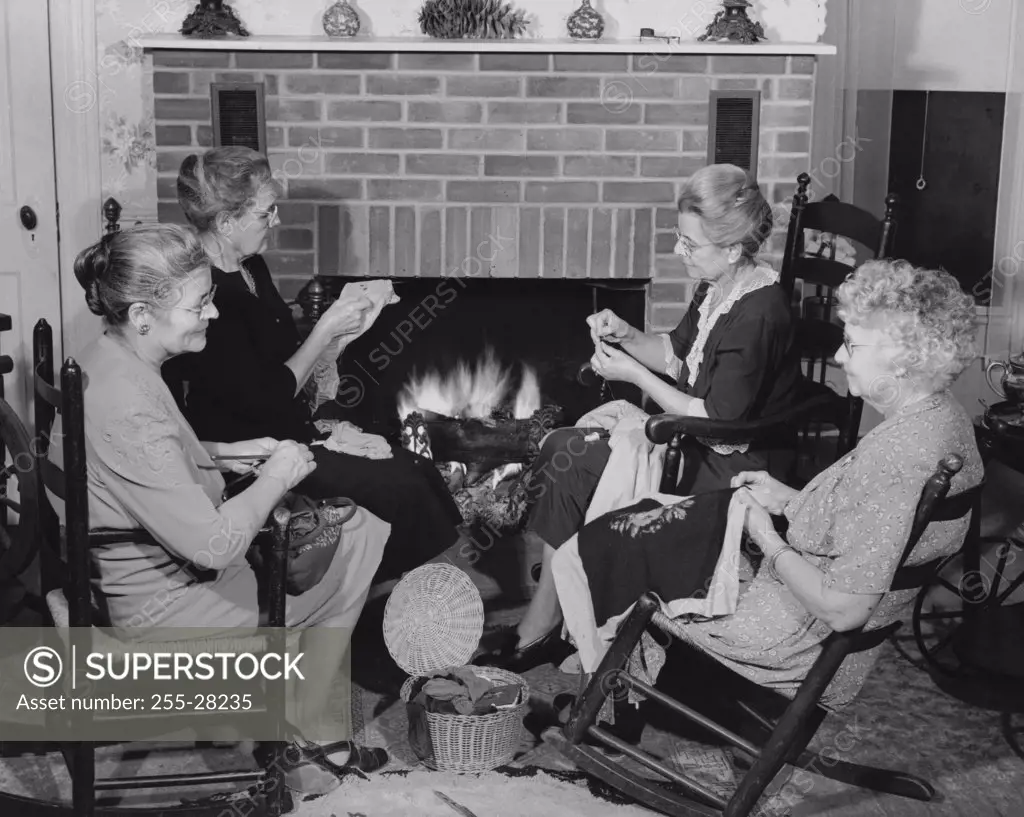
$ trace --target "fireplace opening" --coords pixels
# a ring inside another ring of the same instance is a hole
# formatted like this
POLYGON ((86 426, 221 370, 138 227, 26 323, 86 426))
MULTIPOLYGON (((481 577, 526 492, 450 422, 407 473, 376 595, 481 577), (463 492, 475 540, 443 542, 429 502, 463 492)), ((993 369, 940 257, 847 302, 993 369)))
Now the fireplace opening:
MULTIPOLYGON (((647 280, 481 279, 465 278, 391 278, 401 301, 384 309, 372 327, 348 347, 338 366, 343 381, 331 412, 368 430, 396 439, 401 435, 400 407, 404 398, 407 412, 411 386, 423 393, 424 384, 464 384, 482 372, 485 388, 464 396, 464 405, 448 411, 463 417, 504 411, 510 418, 525 411, 524 399, 531 403, 529 415, 539 408, 559 406, 561 425, 572 425, 582 415, 606 400, 622 398, 639 402, 640 390, 622 383, 603 384, 591 375, 580 382, 579 369, 594 353, 585 318, 601 309, 610 308, 633 326, 644 328, 647 280), (496 400, 493 391, 500 386, 502 397, 496 400)), ((451 395, 439 395, 435 387, 429 406, 420 407, 439 416, 449 412, 439 409, 451 395)), ((351 278, 341 276, 322 279, 334 294, 351 278)))

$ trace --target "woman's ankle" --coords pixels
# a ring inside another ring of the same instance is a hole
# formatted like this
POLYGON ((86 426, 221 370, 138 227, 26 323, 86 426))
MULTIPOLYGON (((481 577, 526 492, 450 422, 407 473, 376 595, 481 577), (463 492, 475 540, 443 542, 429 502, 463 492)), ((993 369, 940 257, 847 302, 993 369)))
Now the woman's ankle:
POLYGON ((562 617, 558 615, 545 622, 535 623, 531 622, 525 625, 522 622, 517 629, 517 634, 519 637, 517 648, 522 649, 545 636, 560 625, 562 621, 562 617))

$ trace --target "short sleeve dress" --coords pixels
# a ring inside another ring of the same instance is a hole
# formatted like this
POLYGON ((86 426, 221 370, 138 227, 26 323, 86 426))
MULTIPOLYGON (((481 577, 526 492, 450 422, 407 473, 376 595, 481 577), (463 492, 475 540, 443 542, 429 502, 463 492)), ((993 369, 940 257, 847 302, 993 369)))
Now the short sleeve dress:
MULTIPOLYGON (((845 593, 885 594, 866 625, 871 630, 905 617, 917 592, 913 590, 886 592, 898 565, 924 485, 945 455, 958 454, 965 463, 951 483, 951 496, 979 484, 984 474, 969 415, 948 391, 941 391, 910 405, 872 429, 851 452, 814 478, 788 505, 784 512, 789 522, 787 541, 826 575, 826 586, 845 593)), ((785 584, 760 571, 742 588, 736 613, 720 619, 684 624, 686 636, 694 645, 752 681, 792 697, 816 659, 831 628, 808 612, 785 584)), ((878 649, 849 656, 822 698, 824 706, 839 708, 854 699, 877 657, 878 649)), ((970 522, 963 520, 930 524, 907 561, 910 566, 954 553, 961 545, 970 522)))
MULTIPOLYGON (((258 623, 257 582, 245 554, 259 523, 247 523, 221 508, 224 479, 179 409, 159 372, 105 333, 78 356, 85 375, 84 402, 90 527, 129 530, 145 529, 156 541, 152 543, 117 542, 94 547, 94 595, 102 614, 113 626, 131 628, 203 627, 207 631, 255 627, 258 623)), ((314 589, 288 600, 287 619, 288 626, 302 626, 349 617, 354 623, 382 554, 391 527, 361 508, 357 519, 347 526, 329 571, 314 589)), ((54 445, 49 455, 58 465, 62 463, 61 445, 54 445)), ((52 432, 58 440, 61 430, 59 417, 52 432)), ((59 516, 63 515, 62 505, 54 503, 59 516)))

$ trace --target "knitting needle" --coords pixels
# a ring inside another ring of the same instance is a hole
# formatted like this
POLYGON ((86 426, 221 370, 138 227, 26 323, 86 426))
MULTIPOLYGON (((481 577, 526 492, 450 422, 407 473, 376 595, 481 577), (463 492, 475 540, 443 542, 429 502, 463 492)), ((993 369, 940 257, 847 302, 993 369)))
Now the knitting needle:
POLYGON ((433 789, 433 792, 441 801, 445 803, 456 812, 464 817, 478 817, 471 810, 460 804, 441 792, 433 789))
POLYGON ((259 455, 215 455, 210 458, 215 462, 222 461, 231 461, 250 462, 265 461, 270 456, 266 454, 259 455))

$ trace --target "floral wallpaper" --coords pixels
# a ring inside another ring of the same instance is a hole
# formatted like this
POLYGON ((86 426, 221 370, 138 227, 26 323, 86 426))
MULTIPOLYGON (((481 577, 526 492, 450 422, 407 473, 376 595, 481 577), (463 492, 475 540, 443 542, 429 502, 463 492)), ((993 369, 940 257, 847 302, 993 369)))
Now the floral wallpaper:
POLYGON ((152 93, 151 69, 137 41, 139 34, 167 30, 162 17, 181 19, 190 4, 184 0, 158 0, 154 3, 135 0, 96 0, 97 66, 95 81, 102 145, 102 181, 103 197, 113 196, 122 204, 124 221, 156 220, 156 161, 152 93))

